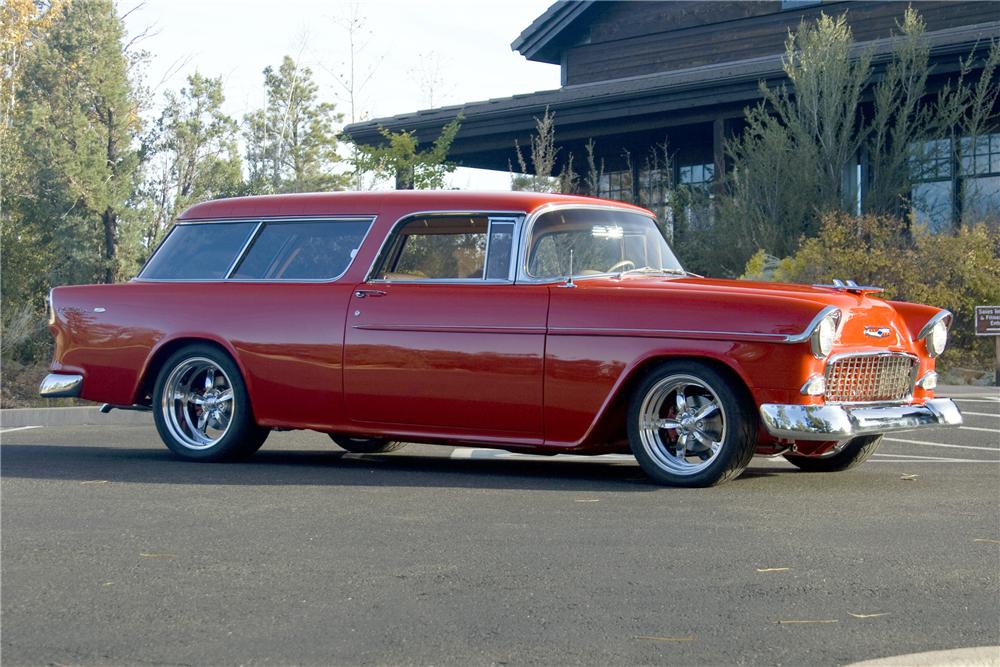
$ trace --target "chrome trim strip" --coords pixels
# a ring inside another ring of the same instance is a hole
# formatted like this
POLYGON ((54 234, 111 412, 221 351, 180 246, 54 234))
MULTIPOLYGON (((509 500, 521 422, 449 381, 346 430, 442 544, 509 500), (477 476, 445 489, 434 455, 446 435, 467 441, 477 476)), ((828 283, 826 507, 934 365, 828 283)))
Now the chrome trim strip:
POLYGON ((781 343, 787 342, 785 334, 773 334, 748 332, 715 331, 693 330, 658 329, 621 328, 581 327, 550 327, 549 332, 552 335, 580 336, 591 335, 654 337, 667 336, 684 337, 715 338, 727 340, 738 339, 750 339, 781 343))
MULTIPOLYGON (((799 343, 808 341, 810 337, 818 327, 821 321, 830 314, 841 309, 834 306, 826 306, 811 320, 802 333, 794 335, 787 335, 784 342, 789 343, 799 343)), ((847 318, 842 313, 838 327, 838 336, 840 329, 847 318)))
POLYGON ((760 414, 764 425, 772 436, 783 439, 820 441, 845 439, 865 435, 877 435, 894 431, 920 428, 961 425, 963 421, 959 409, 950 398, 929 399, 925 404, 914 404, 865 407, 854 407, 839 405, 804 405, 764 404, 760 406, 760 414))
POLYGON ((916 360, 920 359, 917 355, 912 353, 903 351, 881 350, 874 351, 848 352, 843 352, 831 355, 827 360, 827 366, 845 358, 868 356, 904 356, 916 360))
POLYGON ((369 237, 379 216, 351 216, 342 216, 266 218, 260 218, 249 238, 242 248, 235 263, 230 266, 225 278, 217 279, 157 279, 143 278, 142 274, 149 262, 176 227, 185 225, 245 222, 252 222, 253 218, 177 222, 167 235, 163 238, 138 275, 129 282, 160 283, 237 283, 260 284, 315 284, 332 283, 341 279, 349 272, 369 237), (278 223, 301 222, 319 223, 328 221, 332 222, 343 221, 368 221, 368 227, 358 246, 357 251, 350 259, 343 272, 333 278, 315 279, 243 279, 229 278, 260 231, 265 224, 274 222, 278 223))
POLYGON ((78 397, 82 388, 83 376, 79 374, 70 374, 48 373, 42 381, 39 388, 39 393, 42 397, 49 398, 78 397))
POLYGON ((258 237, 264 225, 264 221, 259 221, 249 236, 224 275, 224 280, 228 280, 232 279, 232 275, 238 265, 241 263, 249 249, 258 237))
POLYGON ((510 334, 524 334, 541 335, 546 333, 545 327, 515 327, 493 326, 462 326, 406 324, 400 325, 385 324, 387 325, 370 324, 366 325, 352 325, 352 329, 383 331, 401 331, 435 333, 487 333, 510 334))
MULTIPOLYGON (((831 312, 841 310, 833 306, 827 306, 817 314, 802 333, 793 335, 773 333, 667 329, 649 329, 586 327, 551 327, 549 333, 553 335, 588 335, 597 334, 615 336, 631 336, 654 337, 660 336, 691 337, 702 337, 726 340, 742 340, 747 339, 786 344, 806 342, 821 320, 831 312)), ((834 355, 831 359, 841 356, 856 356, 849 353, 834 355)), ((533 284, 548 283, 553 281, 534 281, 533 284)), ((842 316, 840 327, 847 318, 842 316)), ((586 276, 582 279, 601 276, 586 276)), ((582 277, 577 277, 573 279, 578 281, 582 277)))
POLYGON ((419 279, 406 280, 394 279, 372 279, 365 282, 365 284, 379 285, 377 284, 408 285, 432 284, 445 285, 487 285, 491 284, 510 285, 513 281, 501 279, 493 279, 485 280, 481 279, 459 278, 442 278, 438 279, 424 278, 419 279))
MULTIPOLYGON (((389 282, 404 283, 411 283, 416 281, 390 281, 373 279, 372 276, 382 259, 388 243, 394 236, 401 223, 413 217, 426 216, 444 216, 475 215, 486 216, 488 219, 493 216, 515 216, 515 236, 523 223, 524 217, 528 214, 524 211, 460 210, 428 210, 422 211, 409 212, 396 220, 385 235, 365 275, 363 282, 376 282, 385 283, 389 282)), ((430 279, 435 283, 441 282, 445 279, 430 279)), ((473 284, 479 284, 487 281, 477 281, 473 284)), ((502 281, 502 284, 509 284, 511 281, 502 281)))
POLYGON ((947 310, 943 309, 929 319, 927 323, 921 329, 915 340, 922 340, 928 335, 935 324, 943 318, 948 318, 946 325, 949 330, 954 319, 953 314, 947 310))

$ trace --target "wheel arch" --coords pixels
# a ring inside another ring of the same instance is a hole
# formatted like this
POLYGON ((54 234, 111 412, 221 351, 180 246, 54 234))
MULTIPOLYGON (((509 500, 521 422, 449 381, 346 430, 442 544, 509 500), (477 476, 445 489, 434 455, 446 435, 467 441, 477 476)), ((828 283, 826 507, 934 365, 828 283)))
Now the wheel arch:
POLYGON ((211 346, 230 357, 239 370, 250 397, 252 407, 252 396, 251 379, 235 348, 227 341, 208 335, 191 334, 193 335, 182 335, 162 340, 152 348, 140 375, 133 397, 133 402, 145 404, 152 396, 155 381, 163 365, 169 357, 177 351, 188 346, 198 344, 211 346))
POLYGON ((581 444, 585 446, 596 446, 603 443, 616 443, 627 442, 627 429, 626 416, 630 399, 637 386, 642 383, 649 374, 662 364, 672 361, 691 361, 701 363, 711 368, 730 380, 735 390, 742 394, 746 400, 754 403, 753 393, 745 372, 730 359, 703 353, 679 352, 662 351, 651 353, 637 360, 623 372, 618 382, 613 388, 581 444))

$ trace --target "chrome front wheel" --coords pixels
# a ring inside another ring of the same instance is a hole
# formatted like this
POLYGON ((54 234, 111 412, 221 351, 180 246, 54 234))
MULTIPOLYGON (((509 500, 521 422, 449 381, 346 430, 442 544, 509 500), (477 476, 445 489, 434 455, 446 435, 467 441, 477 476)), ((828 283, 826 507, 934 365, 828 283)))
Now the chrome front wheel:
POLYGON ((668 472, 682 476, 694 475, 711 465, 719 455, 726 433, 727 416, 719 398, 712 388, 698 378, 690 375, 671 375, 657 382, 646 394, 640 408, 640 437, 644 450, 668 472))
POLYGON ((664 363, 649 373, 633 393, 628 414, 628 432, 631 449, 645 472, 657 482, 678 486, 710 486, 736 477, 746 468, 753 454, 757 425, 753 403, 747 391, 729 374, 697 361, 676 360, 664 363))

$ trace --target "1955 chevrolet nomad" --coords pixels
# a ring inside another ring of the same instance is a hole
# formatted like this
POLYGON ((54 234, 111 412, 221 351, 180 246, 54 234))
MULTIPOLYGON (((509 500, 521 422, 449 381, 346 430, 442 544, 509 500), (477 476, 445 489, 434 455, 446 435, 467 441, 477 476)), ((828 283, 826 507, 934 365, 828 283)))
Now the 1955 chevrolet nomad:
POLYGON ((934 397, 935 359, 945 348, 951 314, 935 307, 880 300, 873 289, 852 283, 811 286, 706 279, 684 272, 648 211, 616 202, 534 193, 394 192, 290 195, 210 201, 187 210, 136 279, 126 284, 58 287, 50 294, 50 328, 56 339, 54 362, 40 389, 43 396, 76 396, 118 407, 150 409, 166 447, 184 459, 212 461, 248 456, 260 447, 271 429, 316 429, 350 452, 388 452, 410 442, 475 445, 525 452, 595 454, 630 451, 656 482, 686 486, 708 486, 739 476, 754 455, 782 455, 805 471, 840 471, 869 458, 885 432, 962 423, 953 401, 934 397))

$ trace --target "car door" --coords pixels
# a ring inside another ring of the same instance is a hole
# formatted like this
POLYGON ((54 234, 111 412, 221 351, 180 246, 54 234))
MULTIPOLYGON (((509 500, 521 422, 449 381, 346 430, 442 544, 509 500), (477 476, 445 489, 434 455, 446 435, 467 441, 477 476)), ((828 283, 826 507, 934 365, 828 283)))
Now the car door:
POLYGON ((352 421, 360 424, 383 425, 393 430, 491 437, 542 438, 543 370, 548 291, 543 286, 514 284, 514 262, 521 223, 520 217, 479 214, 420 214, 397 224, 367 281, 355 287, 348 313, 345 337, 344 383, 346 410, 352 421))

